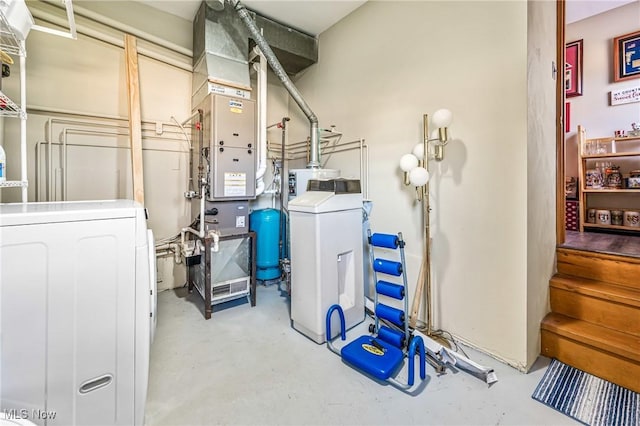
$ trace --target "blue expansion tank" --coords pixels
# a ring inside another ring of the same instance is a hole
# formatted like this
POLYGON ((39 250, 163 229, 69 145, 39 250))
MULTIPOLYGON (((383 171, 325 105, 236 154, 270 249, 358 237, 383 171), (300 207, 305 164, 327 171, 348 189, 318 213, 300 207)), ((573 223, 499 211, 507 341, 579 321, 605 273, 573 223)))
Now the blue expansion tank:
POLYGON ((279 256, 279 240, 280 212, 275 209, 263 209, 254 211, 250 215, 249 222, 250 230, 256 232, 256 279, 261 280, 272 280, 280 277, 279 256))

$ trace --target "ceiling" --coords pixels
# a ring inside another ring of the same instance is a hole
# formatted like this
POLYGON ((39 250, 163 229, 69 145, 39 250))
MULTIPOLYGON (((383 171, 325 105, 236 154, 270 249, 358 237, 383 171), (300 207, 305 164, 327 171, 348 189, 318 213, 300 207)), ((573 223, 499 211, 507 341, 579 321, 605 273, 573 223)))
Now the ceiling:
MULTIPOLYGON (((251 9, 265 16, 296 29, 300 30, 311 35, 318 35, 336 23, 367 1, 364 0, 247 0, 241 2, 251 9)), ((201 0, 136 0, 145 4, 183 18, 192 21, 198 8, 202 2, 201 0)))
MULTIPOLYGON (((243 0, 242 3, 261 14, 291 27, 312 35, 318 35, 336 23, 366 2, 368 0, 243 0)), ((566 0, 566 23, 569 24, 596 15, 632 2, 640 2, 640 0, 566 0)), ((136 0, 155 8, 192 21, 202 0, 136 0)))
POLYGON ((640 0, 566 0, 566 14, 565 19, 567 24, 569 24, 607 11, 633 2, 640 2, 640 0))

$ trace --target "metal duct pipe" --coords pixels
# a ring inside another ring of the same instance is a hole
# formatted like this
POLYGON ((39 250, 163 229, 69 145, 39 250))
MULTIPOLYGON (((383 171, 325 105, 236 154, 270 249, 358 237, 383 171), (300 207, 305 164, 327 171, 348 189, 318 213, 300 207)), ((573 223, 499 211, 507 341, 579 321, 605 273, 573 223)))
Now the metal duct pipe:
POLYGON ((320 168, 319 157, 318 128, 318 121, 317 117, 303 98, 298 90, 290 79, 267 42, 262 35, 246 8, 241 4, 239 0, 229 0, 240 17, 248 29, 252 37, 266 58, 273 71, 283 84, 290 95, 299 106, 310 122, 310 160, 306 168, 320 168))
POLYGON ((206 0, 205 3, 212 9, 216 11, 222 11, 224 8, 224 0, 206 0))

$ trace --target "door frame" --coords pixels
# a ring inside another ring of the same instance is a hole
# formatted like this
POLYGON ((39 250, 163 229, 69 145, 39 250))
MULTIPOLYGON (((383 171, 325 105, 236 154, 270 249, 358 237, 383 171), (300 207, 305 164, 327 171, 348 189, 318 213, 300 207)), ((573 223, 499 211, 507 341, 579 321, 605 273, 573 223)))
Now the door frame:
POLYGON ((556 56, 557 71, 556 88, 556 173, 556 246, 562 245, 565 241, 566 234, 565 229, 565 136, 564 128, 565 112, 564 70, 565 66, 565 20, 566 0, 556 0, 557 49, 556 56))

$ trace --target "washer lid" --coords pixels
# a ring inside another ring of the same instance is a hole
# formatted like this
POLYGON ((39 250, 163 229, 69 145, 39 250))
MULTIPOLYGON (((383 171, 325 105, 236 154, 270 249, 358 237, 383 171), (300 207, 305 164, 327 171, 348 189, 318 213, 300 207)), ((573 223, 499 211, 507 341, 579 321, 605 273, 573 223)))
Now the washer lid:
POLYGON ((68 222, 103 219, 126 218, 135 217, 137 212, 142 206, 133 200, 106 200, 104 201, 82 201, 60 202, 26 203, 0 204, 0 226, 10 226, 34 224, 68 222))

